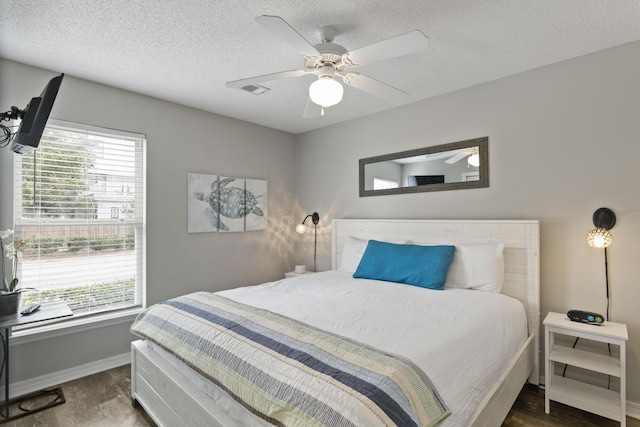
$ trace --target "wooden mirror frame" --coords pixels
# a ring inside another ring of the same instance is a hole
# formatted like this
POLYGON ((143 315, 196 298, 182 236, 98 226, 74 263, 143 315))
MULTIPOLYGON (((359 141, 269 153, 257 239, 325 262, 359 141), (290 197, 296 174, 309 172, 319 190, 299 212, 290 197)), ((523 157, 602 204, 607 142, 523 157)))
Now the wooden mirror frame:
POLYGON ((359 160, 359 191, 360 197, 424 192, 483 188, 489 186, 488 143, 488 136, 479 138, 461 141, 440 145, 366 158, 359 160), (477 181, 440 183, 407 187, 401 187, 389 189, 371 190, 365 190, 365 165, 412 157, 468 148, 477 146, 479 149, 480 164, 478 168, 480 177, 477 181))

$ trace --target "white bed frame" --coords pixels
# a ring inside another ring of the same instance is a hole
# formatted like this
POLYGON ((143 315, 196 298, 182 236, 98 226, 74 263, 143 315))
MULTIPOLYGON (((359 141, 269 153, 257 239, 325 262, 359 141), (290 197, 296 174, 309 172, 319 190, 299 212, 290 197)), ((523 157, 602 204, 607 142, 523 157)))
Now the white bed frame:
MULTIPOLYGON (((495 383, 473 417, 470 426, 500 426, 513 404, 526 380, 534 384, 539 383, 539 345, 538 334, 540 321, 539 304, 539 221, 431 220, 332 220, 332 268, 336 270, 346 236, 387 240, 404 240, 416 242, 448 244, 504 243, 505 269, 505 279, 502 293, 519 299, 525 307, 528 318, 529 336, 499 380, 495 383)), ((132 360, 131 395, 134 405, 140 404, 158 426, 185 427, 202 426, 227 427, 240 425, 184 375, 140 340, 132 343, 132 360)))

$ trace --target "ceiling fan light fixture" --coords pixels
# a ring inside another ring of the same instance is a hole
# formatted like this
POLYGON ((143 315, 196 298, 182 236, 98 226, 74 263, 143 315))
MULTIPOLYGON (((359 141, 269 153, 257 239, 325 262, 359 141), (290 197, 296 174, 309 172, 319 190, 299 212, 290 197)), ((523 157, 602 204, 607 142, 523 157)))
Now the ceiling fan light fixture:
POLYGON ((479 167, 480 163, 479 155, 478 153, 474 153, 468 157, 468 165, 475 167, 479 167))
POLYGON ((342 100, 344 89, 340 83, 335 80, 332 76, 321 76, 309 86, 309 98, 315 103, 323 107, 329 107, 337 104, 342 100))

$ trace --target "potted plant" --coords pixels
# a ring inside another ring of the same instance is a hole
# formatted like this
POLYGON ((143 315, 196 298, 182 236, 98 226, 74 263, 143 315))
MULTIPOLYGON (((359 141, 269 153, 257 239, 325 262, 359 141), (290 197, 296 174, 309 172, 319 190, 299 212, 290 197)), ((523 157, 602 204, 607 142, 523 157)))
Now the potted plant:
POLYGON ((13 234, 13 230, 9 229, 0 232, 0 279, 2 282, 0 289, 0 316, 12 315, 18 313, 20 302, 21 292, 25 290, 18 287, 19 280, 17 276, 18 268, 18 252, 21 248, 22 242, 16 239, 8 242, 13 234), (11 260, 12 269, 8 277, 5 274, 5 256, 11 260))

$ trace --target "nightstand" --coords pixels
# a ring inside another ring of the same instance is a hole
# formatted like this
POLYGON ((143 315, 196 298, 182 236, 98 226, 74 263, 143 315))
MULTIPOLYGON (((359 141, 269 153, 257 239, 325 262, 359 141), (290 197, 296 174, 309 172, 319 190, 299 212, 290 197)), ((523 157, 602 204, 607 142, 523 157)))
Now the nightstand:
POLYGON ((315 273, 311 271, 307 271, 304 273, 296 273, 295 271, 292 271, 285 273, 285 278, 289 278, 293 277, 302 276, 310 274, 314 274, 315 273))
POLYGON ((628 338, 627 328, 625 324, 606 322, 599 326, 570 321, 565 314, 549 312, 544 321, 545 329, 545 411, 548 415, 550 411, 550 400, 562 403, 608 418, 621 422, 622 427, 626 427, 626 342, 628 338), (566 364, 620 378, 620 392, 595 386, 554 374, 555 363, 566 364), (555 333, 619 346, 619 357, 612 357, 561 345, 555 343, 555 333))

